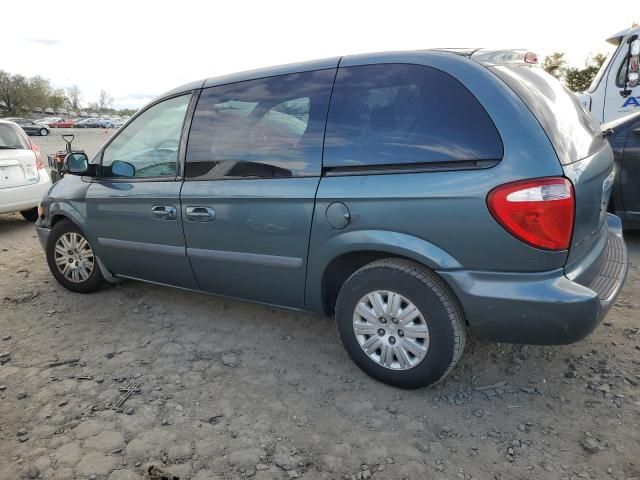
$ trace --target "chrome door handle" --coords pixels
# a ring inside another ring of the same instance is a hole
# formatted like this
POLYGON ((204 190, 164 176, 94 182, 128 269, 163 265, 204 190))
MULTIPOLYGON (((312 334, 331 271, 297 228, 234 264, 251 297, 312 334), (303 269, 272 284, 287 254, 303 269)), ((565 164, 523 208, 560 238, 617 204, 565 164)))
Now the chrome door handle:
POLYGON ((190 206, 186 208, 185 212, 187 219, 194 221, 201 222, 206 222, 214 220, 216 215, 214 209, 209 207, 199 206, 190 206))
POLYGON ((177 219, 177 210, 175 206, 154 206, 151 208, 152 216, 153 218, 165 220, 173 220, 177 219))

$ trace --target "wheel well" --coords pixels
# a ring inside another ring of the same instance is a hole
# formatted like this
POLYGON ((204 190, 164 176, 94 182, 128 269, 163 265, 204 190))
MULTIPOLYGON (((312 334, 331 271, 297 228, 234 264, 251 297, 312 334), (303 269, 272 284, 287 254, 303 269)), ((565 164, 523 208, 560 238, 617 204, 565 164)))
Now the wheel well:
POLYGON ((68 219, 68 217, 64 215, 60 214, 55 214, 57 215, 52 216, 51 221, 51 227, 52 227, 61 220, 68 219))
POLYGON ((407 258, 397 255, 379 251, 359 251, 355 252, 351 252, 338 256, 331 261, 325 270, 322 281, 322 292, 323 306, 324 310, 327 315, 332 315, 334 310, 336 300, 342 286, 349 277, 356 271, 362 267, 374 261, 386 258, 407 258))

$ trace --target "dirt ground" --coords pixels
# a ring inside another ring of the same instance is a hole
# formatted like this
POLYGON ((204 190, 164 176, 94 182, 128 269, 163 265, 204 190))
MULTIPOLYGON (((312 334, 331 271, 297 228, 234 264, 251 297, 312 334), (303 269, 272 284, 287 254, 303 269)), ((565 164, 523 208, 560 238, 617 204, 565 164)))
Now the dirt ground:
POLYGON ((640 294, 640 233, 626 235, 632 264, 623 293, 603 324, 587 339, 572 346, 544 347, 485 344, 471 339, 461 362, 445 382, 432 389, 404 391, 378 383, 359 371, 342 350, 332 319, 129 281, 88 296, 67 292, 52 279, 32 225, 13 214, 0 217, 0 479, 38 478, 127 480, 145 478, 145 470, 153 464, 183 479, 417 479, 640 479, 640 294), (134 382, 141 390, 127 399, 119 412, 112 408, 121 394, 118 388, 134 382))

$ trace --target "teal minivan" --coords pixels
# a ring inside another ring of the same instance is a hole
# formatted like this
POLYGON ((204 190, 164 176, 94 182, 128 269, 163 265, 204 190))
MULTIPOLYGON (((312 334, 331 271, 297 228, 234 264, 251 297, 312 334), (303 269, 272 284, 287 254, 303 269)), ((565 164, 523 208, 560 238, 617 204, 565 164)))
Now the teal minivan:
POLYGON ((142 109, 109 140, 91 161, 81 153, 70 154, 65 161, 64 178, 52 187, 41 203, 37 228, 53 276, 71 292, 94 292, 102 283, 133 279, 335 316, 341 340, 355 363, 373 378, 404 388, 417 388, 438 382, 453 368, 463 352, 466 333, 501 342, 560 344, 578 341, 594 329, 615 300, 627 272, 627 255, 618 218, 606 212, 614 175, 612 151, 600 129, 572 94, 537 66, 534 54, 519 51, 443 50, 360 55, 289 65, 198 81, 170 91, 142 109))

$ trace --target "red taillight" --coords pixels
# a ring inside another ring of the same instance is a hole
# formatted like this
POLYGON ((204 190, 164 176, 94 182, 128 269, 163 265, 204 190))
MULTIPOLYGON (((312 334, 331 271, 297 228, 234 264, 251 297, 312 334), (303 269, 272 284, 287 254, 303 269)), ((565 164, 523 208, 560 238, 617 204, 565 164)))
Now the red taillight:
POLYGON ((45 164, 41 160, 41 155, 39 147, 34 143, 30 141, 30 148, 34 153, 36 156, 36 165, 38 170, 43 169, 45 168, 45 164))
POLYGON ((535 247, 550 250, 567 250, 570 244, 574 220, 574 192, 572 184, 565 178, 541 178, 532 180, 520 181, 499 186, 495 188, 488 194, 487 203, 489 210, 494 218, 510 233, 517 238, 535 247))

